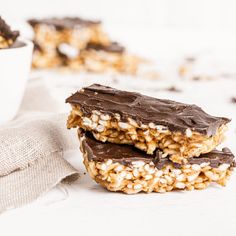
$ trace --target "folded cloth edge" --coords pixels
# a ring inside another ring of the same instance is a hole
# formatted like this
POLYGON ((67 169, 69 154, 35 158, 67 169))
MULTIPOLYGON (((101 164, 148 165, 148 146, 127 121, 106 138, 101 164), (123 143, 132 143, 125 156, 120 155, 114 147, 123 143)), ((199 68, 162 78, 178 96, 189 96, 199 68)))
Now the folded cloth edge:
POLYGON ((8 175, 4 176, 0 178, 0 214, 6 210, 16 208, 31 202, 55 186, 59 183, 64 180, 68 183, 72 182, 78 179, 79 175, 78 171, 65 160, 63 156, 62 152, 54 152, 35 161, 26 168, 25 169, 17 170, 8 175))

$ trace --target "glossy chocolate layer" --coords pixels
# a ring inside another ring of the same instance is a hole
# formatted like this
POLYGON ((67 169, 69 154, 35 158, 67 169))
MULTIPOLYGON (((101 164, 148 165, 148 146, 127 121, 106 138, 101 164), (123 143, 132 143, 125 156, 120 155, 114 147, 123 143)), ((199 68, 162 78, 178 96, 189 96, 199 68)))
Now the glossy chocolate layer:
POLYGON ((63 18, 54 18, 36 19, 32 19, 28 20, 28 23, 33 27, 34 27, 41 24, 53 26, 58 30, 69 29, 77 27, 85 27, 93 25, 96 25, 102 23, 99 21, 93 21, 87 20, 77 17, 65 17, 63 18))
POLYGON ((12 31, 9 25, 7 25, 7 24, 0 16, 0 36, 1 36, 7 40, 11 39, 14 42, 17 38, 19 35, 19 31, 12 31))
MULTIPOLYGON (((153 162, 158 169, 162 169, 165 165, 170 164, 174 165, 176 168, 180 168, 182 165, 175 163, 171 162, 168 158, 163 158, 161 152, 157 151, 154 155, 149 155, 137 149, 132 146, 126 145, 121 145, 109 143, 103 143, 94 139, 91 133, 86 132, 86 133, 81 130, 79 130, 78 134, 82 144, 82 148, 84 152, 87 152, 89 160, 92 160, 101 162, 108 159, 112 159, 114 162, 118 162, 124 165, 129 165, 135 161, 142 161, 146 163, 153 162)), ((189 164, 193 164, 210 163, 210 167, 216 168, 222 164, 228 164, 233 167, 235 167, 234 156, 228 148, 224 148, 222 151, 214 150, 211 153, 203 154, 199 157, 194 157, 188 159, 189 164)))
POLYGON ((128 118, 132 118, 139 124, 148 124, 152 122, 153 124, 167 126, 170 131, 178 131, 185 133, 186 129, 188 128, 194 131, 210 136, 214 135, 220 126, 229 122, 230 120, 226 118, 212 116, 203 111, 201 108, 195 105, 190 105, 163 99, 158 99, 137 93, 123 91, 97 84, 92 85, 82 89, 74 94, 66 100, 66 102, 80 106, 80 108, 85 115, 90 115, 94 109, 113 116, 116 112, 120 114, 123 121, 126 122, 128 118))
POLYGON ((125 48, 117 43, 118 42, 113 42, 108 45, 105 45, 90 43, 87 45, 86 50, 88 50, 92 49, 98 51, 100 50, 103 51, 115 53, 123 53, 125 50, 125 48))

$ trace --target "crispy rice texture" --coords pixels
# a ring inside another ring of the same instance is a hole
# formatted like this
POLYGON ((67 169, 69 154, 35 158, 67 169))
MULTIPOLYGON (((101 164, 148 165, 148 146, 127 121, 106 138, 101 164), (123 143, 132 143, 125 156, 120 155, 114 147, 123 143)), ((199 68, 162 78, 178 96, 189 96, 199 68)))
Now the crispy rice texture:
POLYGON ((125 166, 117 162, 114 162, 110 159, 102 161, 104 162, 91 161, 89 160, 85 151, 83 151, 84 159, 84 164, 92 179, 110 191, 119 191, 128 194, 134 194, 140 192, 147 192, 145 193, 156 192, 162 193, 177 190, 200 190, 204 189, 211 184, 218 184, 224 187, 229 177, 234 169, 227 164, 223 164, 217 168, 213 168, 207 163, 188 165, 189 164, 183 166, 179 169, 173 167, 173 165, 168 165, 160 170, 156 168, 152 162, 148 164, 141 161, 137 161, 128 166, 125 166))
POLYGON ((224 138, 224 134, 227 129, 226 125, 220 126, 215 135, 210 137, 190 130, 184 134, 180 132, 171 132, 167 127, 159 126, 161 127, 154 126, 150 123, 149 125, 138 125, 135 121, 130 118, 128 123, 124 123, 119 120, 119 113, 116 118, 111 118, 109 115, 101 113, 97 111, 93 111, 92 115, 88 117, 84 116, 79 107, 72 105, 72 110, 67 123, 68 128, 72 128, 80 127, 85 130, 92 132, 95 138, 100 141, 105 142, 107 141, 112 143, 133 145, 137 148, 151 154, 158 148, 163 151, 166 156, 171 155, 170 159, 174 162, 182 164, 183 163, 187 163, 187 159, 191 157, 197 157, 203 154, 211 151, 222 142, 224 138))

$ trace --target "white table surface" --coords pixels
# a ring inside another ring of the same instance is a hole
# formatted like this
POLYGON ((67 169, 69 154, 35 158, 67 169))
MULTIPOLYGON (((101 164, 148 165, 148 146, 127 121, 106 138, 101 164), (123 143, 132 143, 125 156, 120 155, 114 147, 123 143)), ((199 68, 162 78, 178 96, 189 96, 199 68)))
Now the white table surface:
MULTIPOLYGON (((234 174, 225 188, 214 186, 202 191, 182 192, 173 192, 162 194, 155 193, 147 194, 128 195, 108 192, 93 182, 85 171, 79 150, 72 150, 65 153, 65 158, 77 168, 81 174, 81 178, 70 186, 61 184, 42 196, 35 202, 19 209, 7 211, 0 216, 0 235, 103 235, 184 235, 212 235, 216 236, 229 235, 235 235, 236 215, 236 178, 234 174)), ((141 92, 153 96, 181 101, 189 103, 194 103, 202 107, 209 113, 233 118, 227 134, 227 139, 223 146, 228 146, 236 153, 235 141, 236 137, 236 104, 229 103, 231 96, 236 96, 236 78, 224 79, 216 79, 212 81, 182 81, 176 78, 175 72, 176 68, 171 65, 165 67, 166 63, 160 63, 159 67, 162 72, 162 78, 156 81, 146 80, 124 76, 119 77, 98 75, 82 75, 46 72, 36 72, 31 77, 41 77, 52 95, 60 105, 58 112, 64 112, 69 111, 69 106, 64 104, 65 98, 82 86, 97 82, 114 86, 118 88, 141 92), (179 93, 163 91, 157 89, 174 85, 183 90, 179 93)))

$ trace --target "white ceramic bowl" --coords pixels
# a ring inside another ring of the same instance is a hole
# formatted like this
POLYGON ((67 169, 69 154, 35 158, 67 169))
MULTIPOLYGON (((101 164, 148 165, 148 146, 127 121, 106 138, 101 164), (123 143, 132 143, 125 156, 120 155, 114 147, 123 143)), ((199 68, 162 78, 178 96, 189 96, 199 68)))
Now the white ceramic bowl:
POLYGON ((16 42, 14 47, 6 49, 0 49, 0 110, 1 108, 0 115, 0 125, 7 121, 13 119, 17 112, 21 103, 24 93, 27 81, 29 76, 31 65, 33 46, 32 42, 24 39, 20 39, 16 42))

